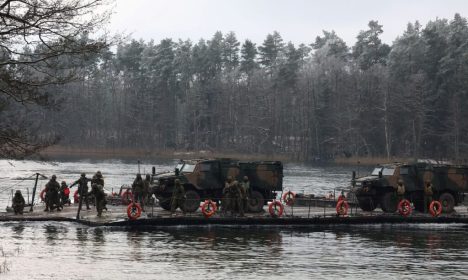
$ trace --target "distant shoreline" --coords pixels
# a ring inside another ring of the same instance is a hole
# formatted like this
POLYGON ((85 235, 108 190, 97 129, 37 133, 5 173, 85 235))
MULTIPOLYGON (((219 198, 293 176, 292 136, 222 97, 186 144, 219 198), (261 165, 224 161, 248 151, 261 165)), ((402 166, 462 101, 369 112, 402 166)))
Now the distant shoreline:
POLYGON ((143 160, 152 159, 164 159, 168 160, 173 159, 213 158, 233 158, 243 160, 277 160, 285 162, 294 162, 314 164, 327 164, 350 165, 372 165, 396 162, 405 162, 411 160, 407 158, 392 158, 388 159, 383 157, 342 157, 324 161, 317 160, 315 161, 301 161, 295 160, 289 155, 272 155, 232 153, 226 152, 200 151, 164 151, 141 149, 135 149, 121 148, 117 149, 107 148, 83 148, 56 146, 52 146, 40 152, 40 156, 46 159, 56 160, 85 159, 101 160, 108 159, 139 159, 143 160))

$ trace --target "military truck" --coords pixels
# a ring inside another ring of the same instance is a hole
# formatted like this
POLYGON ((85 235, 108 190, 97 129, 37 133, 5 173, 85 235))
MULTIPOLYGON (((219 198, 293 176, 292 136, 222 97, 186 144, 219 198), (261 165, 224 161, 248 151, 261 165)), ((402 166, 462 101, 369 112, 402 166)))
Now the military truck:
POLYGON ((355 178, 355 171, 353 175, 352 183, 358 203, 361 209, 365 211, 372 211, 379 205, 384 212, 396 212, 398 203, 395 191, 400 178, 402 180, 405 187, 405 198, 411 201, 417 210, 424 211, 424 183, 429 180, 432 184, 433 192, 433 199, 441 201, 443 212, 448 213, 452 212, 455 206, 462 202, 464 198, 464 194, 468 189, 467 185, 468 179, 468 166, 455 165, 445 162, 439 162, 431 160, 420 160, 410 163, 402 163, 386 164, 375 167, 371 174, 367 176, 359 178, 355 178))
POLYGON ((262 210, 267 201, 276 197, 276 192, 282 192, 283 174, 283 166, 281 162, 277 161, 242 161, 230 159, 199 159, 197 160, 181 160, 177 165, 174 172, 156 174, 153 172, 152 180, 153 184, 153 192, 158 200, 161 207, 166 210, 170 210, 171 206, 171 198, 175 179, 179 179, 185 188, 186 196, 184 210, 188 212, 193 212, 197 210, 202 200, 211 199, 219 202, 223 195, 223 189, 228 176, 232 176, 236 180, 241 181, 244 175, 249 177, 251 191, 248 205, 249 211, 258 212, 262 210))

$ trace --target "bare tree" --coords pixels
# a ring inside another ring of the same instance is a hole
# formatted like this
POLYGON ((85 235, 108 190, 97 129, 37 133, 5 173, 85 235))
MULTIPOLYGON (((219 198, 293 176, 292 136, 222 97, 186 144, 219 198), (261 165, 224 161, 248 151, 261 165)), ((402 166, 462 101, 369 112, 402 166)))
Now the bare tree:
MULTIPOLYGON (((53 86, 66 84, 79 78, 77 68, 85 57, 97 53, 108 45, 106 33, 96 38, 90 38, 90 34, 94 33, 108 21, 109 11, 105 9, 110 1, 100 0, 5 0, 0 2, 0 91, 1 115, 10 109, 14 103, 19 103, 25 106, 47 106, 51 100, 50 91, 53 86)), ((56 138, 46 139, 36 139, 24 122, 22 126, 12 125, 3 118, 0 124, 0 157, 20 157, 31 154, 53 142, 56 138)), ((16 112, 26 112, 30 108, 24 108, 16 112)))

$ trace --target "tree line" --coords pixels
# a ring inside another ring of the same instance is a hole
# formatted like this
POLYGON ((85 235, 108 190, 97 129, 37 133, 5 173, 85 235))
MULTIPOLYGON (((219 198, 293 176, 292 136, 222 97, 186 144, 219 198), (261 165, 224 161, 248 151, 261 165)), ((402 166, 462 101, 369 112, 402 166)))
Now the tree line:
POLYGON ((384 30, 377 21, 370 21, 366 29, 358 32, 355 45, 349 46, 333 31, 324 31, 311 43, 297 45, 283 40, 278 32, 269 33, 260 45, 248 40, 239 42, 234 32, 225 33, 217 32, 211 38, 197 41, 165 39, 158 41, 129 40, 78 60, 80 79, 64 85, 49 86, 46 91, 54 98, 47 111, 42 108, 29 108, 24 112, 42 123, 38 135, 47 138, 60 138, 60 145, 78 148, 100 148, 143 149, 161 151, 194 151, 207 150, 220 153, 250 153, 283 155, 293 159, 306 161, 350 156, 421 157, 463 159, 468 155, 468 111, 468 20, 457 13, 452 19, 436 19, 423 26, 418 22, 408 23, 406 30, 389 45, 382 42, 380 36, 384 30))

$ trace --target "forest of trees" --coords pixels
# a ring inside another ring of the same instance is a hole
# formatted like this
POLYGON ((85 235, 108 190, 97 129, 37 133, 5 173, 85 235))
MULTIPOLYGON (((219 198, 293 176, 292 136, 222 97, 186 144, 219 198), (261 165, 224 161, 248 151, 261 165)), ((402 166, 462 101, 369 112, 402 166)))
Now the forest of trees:
POLYGON ((269 33, 261 44, 247 40, 239 43, 235 33, 216 32, 212 38, 197 41, 164 39, 159 42, 138 40, 128 40, 95 55, 89 55, 80 62, 80 79, 64 86, 52 86, 47 90, 54 93, 56 104, 50 104, 49 110, 28 108, 27 114, 44 123, 40 129, 42 137, 59 137, 61 146, 80 148, 146 149, 150 151, 195 151, 206 150, 221 153, 275 154, 306 161, 350 156, 417 157, 446 158, 462 160, 468 156, 468 91, 468 20, 457 13, 453 19, 436 19, 423 26, 417 22, 408 24, 406 30, 389 45, 383 43, 379 37, 385 29, 376 21, 370 21, 365 30, 358 32, 355 46, 349 46, 333 31, 325 31, 310 42, 297 45, 284 41, 278 32, 269 33))

